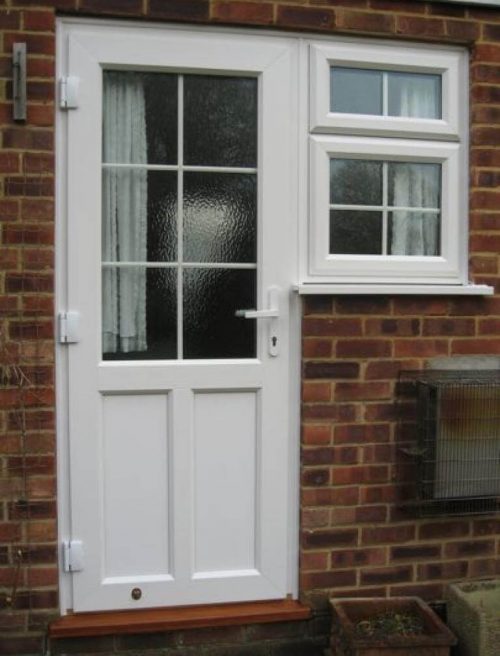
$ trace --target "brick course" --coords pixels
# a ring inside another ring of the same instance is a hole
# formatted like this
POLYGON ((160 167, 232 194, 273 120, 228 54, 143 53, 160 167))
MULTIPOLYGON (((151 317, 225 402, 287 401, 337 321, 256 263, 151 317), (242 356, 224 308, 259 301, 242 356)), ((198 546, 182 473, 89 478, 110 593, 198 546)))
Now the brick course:
MULTIPOLYGON (((0 153, 0 365, 23 368, 30 382, 27 390, 3 376, 0 391, 0 652, 8 654, 38 654, 47 621, 58 613, 56 559, 54 368, 54 93, 55 11, 86 15, 243 26, 270 26, 288 30, 379 37, 465 45, 471 49, 471 170, 470 255, 474 280, 499 286, 500 218, 500 11, 492 9, 398 0, 13 0, 0 4, 0 124, 2 149, 0 153), (10 50, 16 40, 28 44, 28 120, 25 126, 11 121, 10 50), (22 554, 18 593, 6 622, 6 597, 12 590, 18 554, 22 554)), ((429 357, 459 354, 500 354, 500 298, 376 297, 322 297, 305 299, 303 326, 303 368, 301 597, 321 609, 329 596, 418 594, 428 599, 442 599, 445 583, 459 578, 500 574, 500 522, 495 517, 412 521, 395 510, 408 496, 407 486, 397 478, 395 387, 400 370, 422 368, 429 357)), ((98 639, 90 651, 143 648, 145 641, 98 639)), ((200 646, 221 655, 207 633, 187 638, 185 654, 200 653, 200 646)), ((255 632, 251 640, 267 640, 270 628, 255 632)), ((167 647, 172 637, 149 645, 167 647)), ((286 652, 277 642, 275 654, 286 652)))

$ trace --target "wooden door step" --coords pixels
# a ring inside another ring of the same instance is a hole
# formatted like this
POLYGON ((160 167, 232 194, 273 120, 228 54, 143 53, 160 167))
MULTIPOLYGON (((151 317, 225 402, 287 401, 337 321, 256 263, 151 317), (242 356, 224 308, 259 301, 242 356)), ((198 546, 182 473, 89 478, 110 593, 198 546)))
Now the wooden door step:
POLYGON ((224 626, 285 621, 304 620, 310 618, 310 608, 295 600, 284 600, 207 605, 130 610, 67 614, 52 622, 49 627, 49 637, 58 638, 169 631, 194 628, 224 626))

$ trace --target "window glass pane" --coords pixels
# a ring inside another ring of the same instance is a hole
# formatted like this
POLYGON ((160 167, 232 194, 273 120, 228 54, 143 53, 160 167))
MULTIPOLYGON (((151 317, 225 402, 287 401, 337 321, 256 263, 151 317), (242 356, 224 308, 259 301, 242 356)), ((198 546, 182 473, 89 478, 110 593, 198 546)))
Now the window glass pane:
POLYGON ((382 72, 368 69, 348 68, 334 66, 330 70, 330 110, 334 112, 378 115, 382 115, 382 72))
POLYGON ((354 159, 330 159, 330 200, 331 204, 358 205, 382 205, 382 163, 378 161, 373 161, 354 159))
POLYGON ((330 69, 330 110, 334 112, 360 114, 399 116, 419 118, 440 119, 442 114, 441 103, 441 75, 339 67, 335 66, 330 69), (384 77, 387 85, 387 101, 384 105, 384 77))
POLYGON ((104 71, 103 110, 104 117, 103 144, 103 161, 110 163, 132 163, 175 164, 177 160, 177 75, 154 73, 115 71, 104 71))
POLYGON ((388 75, 388 115, 393 116, 398 116, 437 119, 441 118, 441 75, 391 72, 388 75))
POLYGON ((199 262, 256 262, 256 176, 251 174, 213 173, 202 173, 186 172, 184 178, 184 261, 199 262))
POLYGON ((141 266, 125 267, 103 267, 103 296, 102 300, 103 322, 103 356, 105 360, 169 359, 176 358, 177 353, 176 322, 177 308, 176 291, 177 271, 173 269, 146 268, 141 266))
POLYGON ((256 270, 200 269, 185 269, 184 277, 184 358, 194 359, 199 358, 245 358, 256 357, 256 339, 255 320, 243 319, 235 316, 236 310, 256 307, 256 270))
POLYGON ((366 211, 330 210, 330 254, 378 255, 382 253, 382 212, 366 211))
POLYGON ((389 205, 400 207, 440 208, 441 182, 441 165, 432 163, 389 162, 388 169, 389 191, 388 189, 389 205))
POLYGON ((440 254, 440 217, 438 213, 408 211, 394 211, 389 214, 388 237, 388 252, 392 255, 436 256, 440 254))
POLYGON ((257 166, 257 80, 253 78, 241 78, 191 75, 184 77, 184 163, 190 165, 252 167, 257 166))

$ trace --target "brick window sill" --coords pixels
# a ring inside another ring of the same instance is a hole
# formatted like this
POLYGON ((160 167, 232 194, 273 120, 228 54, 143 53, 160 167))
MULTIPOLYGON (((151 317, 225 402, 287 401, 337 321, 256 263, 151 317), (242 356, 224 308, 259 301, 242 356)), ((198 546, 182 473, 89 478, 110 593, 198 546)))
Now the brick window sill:
POLYGON ((49 636, 54 639, 60 638, 158 632, 207 627, 238 625, 309 619, 311 609, 295 600, 273 601, 162 608, 135 610, 97 612, 69 614, 61 617, 50 624, 49 636))

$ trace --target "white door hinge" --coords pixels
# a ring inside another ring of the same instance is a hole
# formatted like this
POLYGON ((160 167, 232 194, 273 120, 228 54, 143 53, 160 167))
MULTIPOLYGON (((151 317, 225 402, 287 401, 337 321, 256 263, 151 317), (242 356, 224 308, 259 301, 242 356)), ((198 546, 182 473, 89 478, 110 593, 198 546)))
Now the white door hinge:
POLYGON ((76 540, 63 541, 63 564, 65 572, 76 572, 84 570, 84 553, 82 541, 76 540))
POLYGON ((78 108, 79 90, 79 85, 80 79, 75 76, 60 77, 59 84, 59 104, 60 108, 65 110, 78 108))
POLYGON ((58 314, 58 327, 59 343, 64 344, 77 343, 79 340, 79 320, 80 316, 78 312, 72 311, 63 311, 58 314))

